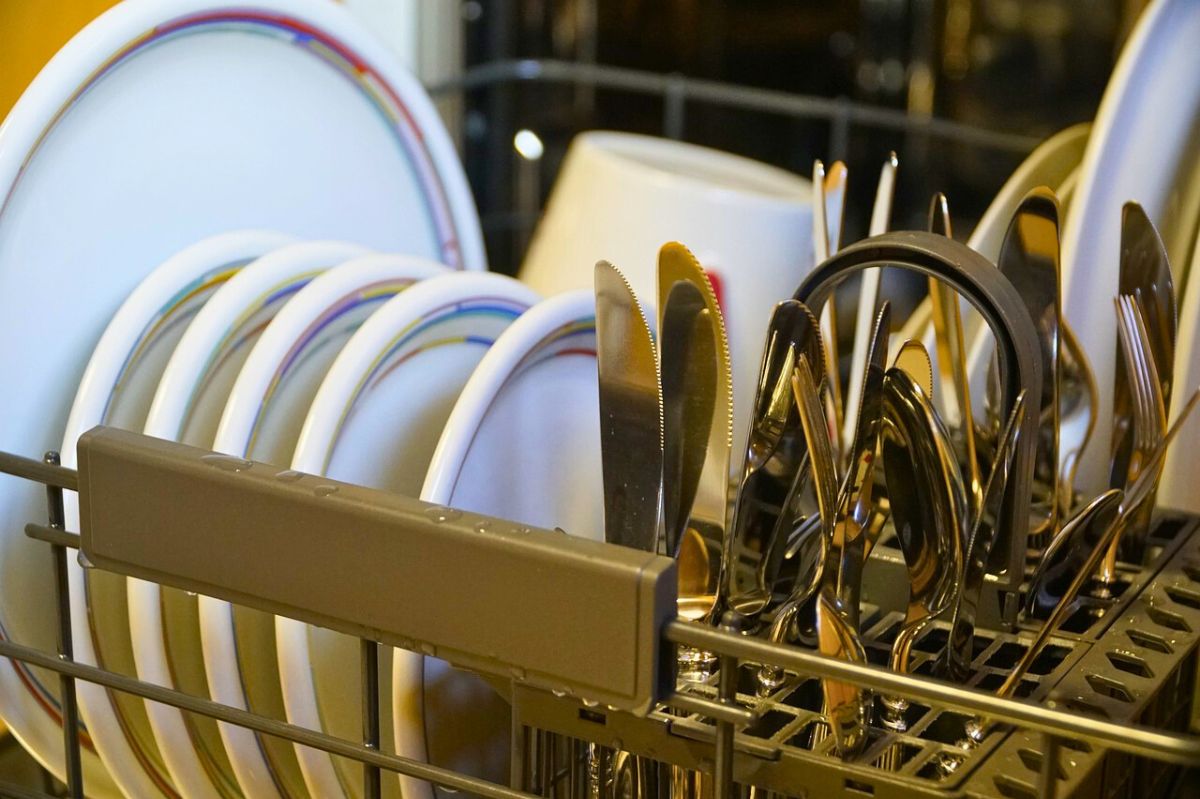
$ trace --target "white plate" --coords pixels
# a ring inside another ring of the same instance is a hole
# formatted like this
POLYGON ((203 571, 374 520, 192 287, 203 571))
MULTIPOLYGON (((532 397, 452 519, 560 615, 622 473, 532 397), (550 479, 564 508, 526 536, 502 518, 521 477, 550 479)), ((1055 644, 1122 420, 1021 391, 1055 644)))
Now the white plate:
MULTIPOLYGON (((412 256, 377 254, 352 259, 316 277, 287 302, 263 332, 242 366, 224 409, 212 449, 275 464, 290 464, 302 423, 320 383, 344 343, 369 315, 400 291, 417 281, 443 272, 447 267, 412 256)), ((274 634, 274 617, 203 595, 198 599, 201 637, 210 694, 217 701, 239 707, 263 707, 259 697, 281 697, 274 634)), ((232 729, 227 750, 237 774, 252 772, 259 765, 254 761, 240 763, 246 754, 256 755, 255 737, 248 730, 232 729)), ((248 798, 276 795, 273 783, 241 783, 248 798)), ((304 795, 303 784, 297 769, 296 788, 289 795, 304 795)), ((292 749, 285 741, 274 741, 274 745, 292 749)))
MULTIPOLYGON (((359 328, 338 356, 321 385, 304 424, 292 466, 300 471, 417 496, 446 417, 475 367, 498 335, 526 308, 539 299, 531 289, 511 279, 496 274, 453 274, 427 279, 386 303, 359 328)), ((281 677, 290 722, 352 738, 361 734, 358 676, 360 650, 358 640, 279 616, 276 625, 281 677)), ((361 796, 361 769, 312 749, 297 749, 312 795, 322 797, 361 796)), ((414 715, 419 729, 421 704, 418 696, 393 696, 394 711, 406 719, 414 715)), ((425 759, 423 735, 396 742, 399 754, 425 759)), ((394 660, 419 670, 422 656, 396 649, 394 660)), ((387 779, 391 791, 399 783, 387 779)))
MULTIPOLYGON (((603 542, 603 501, 593 292, 585 290, 558 295, 531 308, 496 341, 470 379, 445 426, 421 493, 423 500, 548 528, 556 527, 603 542)), ((414 732, 399 715, 396 738, 427 737, 431 763, 505 783, 508 770, 509 708, 485 682, 429 657, 424 664, 425 729, 414 732)), ((392 692, 398 695, 420 690, 420 683, 410 685, 412 670, 398 670, 392 692)), ((405 784, 407 798, 431 795, 429 783, 418 783, 413 791, 405 784)))
POLYGON ((1188 191, 1199 150, 1194 139, 1200 114, 1200 82, 1190 78, 1200 73, 1200 4, 1190 0, 1156 0, 1147 7, 1123 50, 1104 95, 1086 151, 1072 209, 1063 234, 1064 312, 1089 356, 1100 390, 1099 424, 1080 466, 1080 489, 1087 491, 1106 486, 1111 429, 1104 421, 1110 419, 1116 336, 1111 302, 1118 289, 1121 209, 1126 201, 1139 201, 1159 228, 1176 271, 1186 266, 1174 242, 1183 241, 1190 248, 1195 219, 1186 217, 1193 203, 1188 191))
MULTIPOLYGON (((1174 423, 1184 404, 1200 385, 1200 239, 1197 239, 1189 269, 1186 287, 1176 286, 1177 291, 1182 290, 1183 296, 1178 321, 1176 357, 1172 382, 1172 395, 1168 418, 1174 423)), ((1164 466, 1157 499, 1159 506, 1200 514, 1200 445, 1200 414, 1194 413, 1169 449, 1164 466)))
MULTIPOLYGON (((33 82, 0 128, 0 385, 15 387, 0 394, 0 449, 35 457, 60 445, 70 402, 93 346, 113 313, 143 277, 174 253, 210 234, 250 227, 270 228, 310 237, 335 237, 475 268, 485 265, 477 218, 457 156, 427 97, 390 53, 336 4, 319 0, 126 0, 98 18, 57 54, 33 82)), ((55 649, 53 583, 45 546, 20 534, 25 522, 45 518, 44 493, 32 484, 6 479, 0 489, 0 634, 47 651, 55 649)), ((61 770, 61 743, 53 701, 42 708, 6 660, 0 664, 0 714, 48 767, 61 770)))
MULTIPOLYGON (((218 290, 189 325, 165 369, 149 411, 143 431, 149 435, 204 447, 211 446, 224 405, 242 364, 266 324, 294 294, 318 274, 344 260, 365 254, 363 247, 341 242, 307 242, 280 248, 250 263, 218 290)), ((199 638, 196 597, 131 577, 127 583, 131 635, 139 678, 201 695, 209 693, 199 638)), ((220 723, 220 736, 211 720, 185 714, 166 704, 148 703, 147 708, 155 737, 176 787, 186 797, 219 797, 218 781, 258 785, 271 780, 267 754, 252 733, 248 751, 240 751, 238 763, 229 764, 225 751, 243 743, 242 729, 220 723), (246 763, 256 766, 247 772, 246 763)))
MULTIPOLYGON (((75 467, 78 436, 99 423, 140 430, 163 369, 188 323, 213 292, 247 262, 290 241, 285 235, 264 231, 247 231, 217 235, 192 245, 164 262, 132 292, 107 326, 88 363, 69 415, 61 451, 63 466, 75 467)), ((151 732, 142 701, 81 681, 76 687, 80 713, 100 758, 123 795, 146 797, 174 795, 151 732)), ((83 570, 75 559, 68 559, 74 656, 79 661, 135 676, 127 615, 123 579, 109 573, 83 570)), ((63 496, 67 528, 78 529, 78 496, 72 491, 63 496)), ((100 795, 99 782, 86 774, 90 794, 100 795)))

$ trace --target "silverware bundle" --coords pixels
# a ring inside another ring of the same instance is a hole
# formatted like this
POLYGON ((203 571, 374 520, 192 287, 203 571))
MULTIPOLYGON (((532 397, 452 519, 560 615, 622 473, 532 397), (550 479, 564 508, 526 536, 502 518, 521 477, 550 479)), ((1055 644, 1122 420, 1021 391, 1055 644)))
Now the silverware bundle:
MULTIPOLYGON (((887 666, 908 673, 914 645, 939 621, 949 632, 931 676, 962 683, 971 673, 976 625, 986 592, 996 592, 1005 622, 1032 627, 1034 639, 995 692, 1010 697, 1081 595, 1103 600, 1118 593, 1122 562, 1140 563, 1165 451, 1200 397, 1197 391, 1168 428, 1175 343, 1175 300, 1163 245, 1142 208, 1130 203, 1122 221, 1121 283, 1115 303, 1120 356, 1114 390, 1114 430, 1108 490, 1092 498, 1076 493, 1074 469, 1095 425, 1098 390, 1086 357, 1061 313, 1058 199, 1046 188, 1031 191, 1014 215, 996 265, 951 239, 947 199, 934 197, 928 233, 886 233, 897 162, 885 162, 868 239, 838 251, 846 167, 815 168, 814 229, 818 266, 792 298, 779 303, 770 316, 745 448, 730 478, 732 411, 729 351, 720 307, 701 266, 681 244, 669 243, 659 252, 657 348, 637 299, 615 267, 603 261, 595 267, 606 540, 670 555, 679 563, 678 615, 784 643, 814 647, 829 657, 866 663, 861 617, 864 565, 882 539, 902 554, 909 587, 887 666), (880 266, 912 269, 929 277, 937 369, 920 341, 897 342, 890 356, 892 308, 878 299, 880 266), (972 409, 959 296, 971 302, 995 333, 996 353, 981 414, 972 409), (858 270, 864 273, 847 381, 836 353, 837 320, 831 296, 838 283, 858 270)), ((906 701, 900 697, 872 697, 863 687, 827 680, 822 685, 824 721, 813 736, 832 736, 834 752, 849 759, 862 752, 871 728, 904 732, 906 701)), ((678 653, 679 677, 686 684, 711 680, 715 657, 686 648, 678 653)), ((779 687, 787 675, 765 666, 755 676, 762 697, 779 687)), ((988 719, 968 722, 960 747, 976 747, 990 729, 988 719)), ((962 761, 947 756, 941 766, 951 772, 962 761)))

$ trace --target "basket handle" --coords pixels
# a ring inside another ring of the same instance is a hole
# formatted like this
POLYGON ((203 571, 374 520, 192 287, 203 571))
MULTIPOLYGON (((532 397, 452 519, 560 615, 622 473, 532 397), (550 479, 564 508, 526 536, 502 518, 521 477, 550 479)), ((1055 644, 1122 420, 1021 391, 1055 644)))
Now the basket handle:
MULTIPOLYGON (((1036 328, 1019 294, 1000 270, 983 256, 953 239, 923 231, 885 233, 847 246, 812 270, 794 294, 818 314, 838 286, 855 272, 878 267, 893 267, 914 271, 949 284, 978 310, 995 335, 999 357, 1003 418, 1008 417, 1022 388, 1026 391, 1026 408, 1040 408, 1043 367, 1036 328)), ((991 560, 992 585, 1011 593, 1017 593, 1023 578, 1034 467, 1037 449, 1038 413, 1026 413, 1022 419, 1015 459, 991 560)), ((1014 622, 1016 606, 1003 605, 1006 620, 1014 622)))

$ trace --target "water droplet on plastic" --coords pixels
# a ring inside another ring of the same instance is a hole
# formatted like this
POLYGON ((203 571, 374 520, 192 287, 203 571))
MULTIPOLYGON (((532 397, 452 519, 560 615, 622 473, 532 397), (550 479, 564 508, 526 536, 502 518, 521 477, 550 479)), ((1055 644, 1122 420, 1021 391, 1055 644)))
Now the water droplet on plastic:
POLYGON ((338 486, 330 484, 321 484, 313 488, 313 493, 319 497, 326 497, 334 494, 338 492, 339 488, 338 486))
POLYGON ((402 638, 397 642, 397 646, 402 649, 409 650, 414 650, 415 646, 414 642, 410 639, 406 639, 402 638))
POLYGON ((532 533, 532 528, 527 526, 518 526, 511 529, 514 534, 525 535, 532 533))
POLYGON ((462 516, 462 512, 456 509, 442 506, 434 506, 425 510, 425 515, 434 522, 438 523, 456 520, 462 516))
POLYGON ((304 473, 294 470, 289 469, 289 470, 280 471, 274 477, 282 482, 289 483, 295 482, 304 477, 304 473))
POLYGON ((194 591, 187 591, 185 592, 188 597, 194 598, 198 597, 198 593, 194 591))
POLYGON ((421 643, 419 647, 420 652, 428 656, 436 656, 436 648, 433 644, 427 643, 421 643))
POLYGON ((253 464, 249 461, 244 459, 226 455, 214 454, 201 456, 201 461, 207 465, 227 471, 235 472, 239 472, 250 469, 253 464))
POLYGON ((492 527, 492 522, 484 520, 479 522, 474 525, 474 530, 479 533, 485 533, 489 531, 492 527))
POLYGON ((509 673, 512 678, 521 681, 526 680, 526 670, 518 667, 513 667, 509 669, 509 673))
POLYGON ((447 786, 439 786, 440 791, 449 794, 456 794, 459 792, 458 789, 447 786))
POLYGON ((611 744, 611 748, 617 750, 623 749, 623 741, 620 737, 612 739, 611 744))
POLYGON ((552 689, 551 693, 556 697, 563 698, 570 695, 570 691, 566 689, 552 689))
POLYGON ((581 699, 581 703, 586 707, 591 708, 597 707, 600 703, 598 701, 586 699, 581 699))

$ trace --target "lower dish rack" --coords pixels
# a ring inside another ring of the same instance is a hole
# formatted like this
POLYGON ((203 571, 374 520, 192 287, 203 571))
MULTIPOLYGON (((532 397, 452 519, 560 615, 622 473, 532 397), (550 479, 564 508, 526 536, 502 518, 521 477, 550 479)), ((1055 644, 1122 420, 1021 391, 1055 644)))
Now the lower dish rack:
MULTIPOLYGON (((72 681, 83 679, 360 761, 368 797, 378 796, 382 770, 395 771, 457 791, 489 797, 579 796, 588 789, 618 796, 629 786, 606 786, 611 762, 633 759, 642 774, 691 771, 703 796, 861 797, 1114 797, 1157 795, 1200 761, 1200 736, 1192 735, 1200 609, 1200 520, 1166 513, 1158 520, 1149 564, 1129 571, 1129 587, 1106 608, 1080 607, 1086 621, 1053 639, 1012 701, 991 693, 1033 637, 1029 629, 979 631, 968 683, 954 686, 925 676, 945 643, 945 627, 934 626, 916 645, 915 675, 896 674, 880 667, 896 625, 896 611, 881 603, 863 611, 870 665, 858 665, 675 618, 675 570, 670 559, 294 473, 130 433, 99 427, 79 441, 79 472, 0 452, 0 471, 47 486, 50 523, 29 523, 26 534, 50 543, 59 564, 60 653, 41 652, 12 641, 0 641, 0 655, 58 672, 62 679, 67 783, 70 796, 84 796, 72 681), (436 656, 487 677, 513 704, 511 785, 505 786, 380 751, 377 681, 363 680, 364 741, 347 741, 75 662, 71 657, 65 559, 73 546, 86 564, 307 621, 363 638, 363 674, 377 673, 378 642, 436 656), (864 754, 850 763, 833 755, 820 712, 820 678, 848 681, 908 701, 905 732, 873 727, 864 754), (705 684, 676 683, 674 652, 682 644, 717 654, 718 671, 705 684), (80 491, 81 535, 60 527, 63 491, 80 491), (481 576, 470 592, 430 577, 452 567, 481 576), (989 733, 976 748, 963 749, 966 723, 987 718, 989 733), (756 674, 766 664, 786 675, 775 690, 761 696, 756 674), (270 579, 254 566, 266 552, 275 559, 270 579), (181 541, 204 542, 205 558, 183 545, 181 541)), ((669 781, 649 778, 638 786, 666 796, 669 781)), ((0 796, 38 797, 26 789, 0 785, 0 796)))

